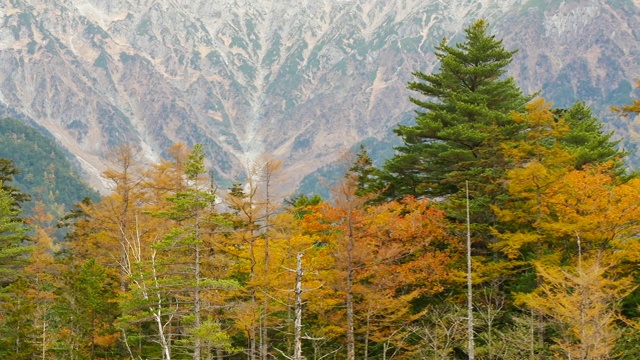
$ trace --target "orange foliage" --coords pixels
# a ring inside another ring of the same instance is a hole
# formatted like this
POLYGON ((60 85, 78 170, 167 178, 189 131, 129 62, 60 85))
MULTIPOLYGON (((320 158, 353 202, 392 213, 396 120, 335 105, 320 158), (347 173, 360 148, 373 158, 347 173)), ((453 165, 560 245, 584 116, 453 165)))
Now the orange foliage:
MULTIPOLYGON (((450 277, 453 254, 451 250, 459 246, 456 240, 446 236, 444 212, 433 207, 429 200, 411 197, 375 206, 364 206, 361 198, 354 197, 349 201, 339 201, 334 205, 322 203, 302 219, 303 232, 314 237, 319 250, 331 259, 325 262, 329 270, 325 274, 325 280, 336 294, 325 299, 335 298, 351 290, 355 294, 356 332, 363 333, 367 339, 383 342, 400 333, 395 331, 412 320, 411 301, 418 296, 429 296, 442 291, 444 284, 450 277), (354 275, 353 289, 348 290, 346 276, 350 270, 354 275)), ((345 320, 343 313, 334 309, 332 326, 345 320)))

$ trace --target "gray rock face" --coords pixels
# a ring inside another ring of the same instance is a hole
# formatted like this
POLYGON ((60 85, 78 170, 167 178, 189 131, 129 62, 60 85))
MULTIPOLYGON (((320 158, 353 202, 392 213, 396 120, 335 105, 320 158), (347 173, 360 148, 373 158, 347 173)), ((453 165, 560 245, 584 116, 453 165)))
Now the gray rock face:
POLYGON ((634 80, 640 77, 640 1, 609 2, 585 0, 567 2, 540 0, 425 1, 421 0, 56 0, 5 0, 0 6, 0 108, 39 122, 75 155, 97 181, 109 149, 126 142, 137 144, 146 158, 159 159, 173 142, 203 143, 220 179, 236 179, 265 153, 284 161, 289 185, 323 165, 336 160, 344 150, 365 139, 381 138, 400 120, 411 116, 412 107, 405 87, 413 70, 430 71, 436 66, 432 48, 444 37, 459 39, 463 28, 479 17, 488 18, 496 35, 505 39, 506 47, 519 49, 511 71, 527 93, 543 89, 542 95, 564 106, 581 97, 598 109, 629 100, 634 80))

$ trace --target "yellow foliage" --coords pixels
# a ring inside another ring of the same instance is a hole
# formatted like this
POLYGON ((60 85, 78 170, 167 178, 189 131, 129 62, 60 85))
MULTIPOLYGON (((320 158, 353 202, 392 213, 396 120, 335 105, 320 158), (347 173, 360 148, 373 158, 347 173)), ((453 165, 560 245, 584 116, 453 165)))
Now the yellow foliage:
POLYGON ((607 275, 610 268, 602 264, 603 257, 599 254, 585 259, 579 259, 577 264, 567 267, 550 266, 535 262, 536 269, 544 283, 532 294, 519 294, 516 299, 517 303, 523 304, 553 319, 561 333, 555 338, 556 344, 554 348, 558 358, 581 359, 610 359, 618 336, 616 329, 616 321, 620 318, 619 311, 620 300, 634 289, 632 277, 616 279, 607 275))
POLYGON ((120 336, 120 333, 113 333, 111 334, 107 334, 101 335, 99 334, 94 336, 93 339, 94 343, 99 346, 106 347, 110 347, 116 344, 120 336))

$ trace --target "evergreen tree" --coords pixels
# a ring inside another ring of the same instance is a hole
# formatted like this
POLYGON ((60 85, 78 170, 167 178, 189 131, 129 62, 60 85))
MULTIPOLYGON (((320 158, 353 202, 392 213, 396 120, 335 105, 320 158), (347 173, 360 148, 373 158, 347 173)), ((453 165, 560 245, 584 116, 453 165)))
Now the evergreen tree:
POLYGON ((30 196, 22 192, 18 187, 11 186, 6 183, 14 181, 16 175, 20 174, 19 169, 15 165, 13 161, 5 158, 0 158, 0 188, 5 192, 11 195, 11 196, 15 201, 15 206, 19 206, 19 203, 25 202, 30 200, 30 196))
POLYGON ((360 150, 356 155, 356 159, 349 170, 347 175, 352 174, 355 178, 357 185, 356 195, 362 197, 366 195, 375 195, 379 190, 377 169, 373 166, 373 162, 366 148, 361 143, 360 150))
POLYGON ((3 182, 0 180, 0 289, 14 281, 19 274, 19 270, 27 263, 29 254, 32 248, 26 245, 28 229, 19 217, 21 210, 15 198, 12 193, 5 191, 2 187, 3 182))
POLYGON ((312 212, 310 208, 319 204, 324 201, 320 195, 316 194, 310 197, 304 194, 298 194, 284 200, 285 203, 294 217, 298 220, 302 220, 304 216, 309 214, 312 212))
POLYGON ((586 165, 590 164, 603 163, 607 161, 615 161, 615 170, 619 173, 625 172, 625 165, 622 161, 629 153, 619 150, 618 147, 620 140, 613 140, 614 132, 604 132, 603 125, 598 118, 593 115, 590 108, 582 101, 578 101, 571 108, 565 109, 557 109, 553 110, 557 122, 563 119, 569 130, 567 133, 558 139, 570 152, 576 156, 575 163, 576 169, 581 170, 586 165))
POLYGON ((219 267, 211 262, 221 258, 215 256, 212 234, 207 230, 215 227, 218 223, 219 217, 215 207, 216 196, 206 170, 204 148, 202 144, 195 144, 184 165, 184 184, 183 188, 167 198, 169 208, 154 215, 160 218, 165 218, 173 221, 173 227, 155 247, 160 253, 167 254, 166 273, 172 275, 170 286, 181 289, 173 293, 177 303, 181 304, 181 310, 177 313, 182 329, 181 338, 176 340, 177 350, 174 356, 180 356, 179 351, 186 347, 194 360, 210 357, 213 350, 232 351, 227 335, 222 331, 214 314, 214 305, 208 301, 225 291, 237 287, 234 281, 219 278, 215 271, 219 267))
POLYGON ((117 342, 120 335, 118 330, 113 324, 119 313, 119 309, 116 301, 117 295, 118 281, 117 277, 109 274, 104 267, 97 263, 94 258, 79 264, 70 264, 62 272, 59 287, 56 291, 58 296, 55 311, 56 326, 58 330, 58 337, 54 351, 60 358, 77 359, 119 359, 124 357, 118 354, 117 342))
POLYGON ((449 216, 462 222, 465 217, 465 181, 469 181, 471 220, 476 230, 480 230, 484 239, 489 232, 487 227, 495 224, 495 217, 489 207, 496 205, 505 191, 502 181, 505 171, 510 165, 508 159, 502 153, 502 145, 504 141, 522 136, 526 125, 513 120, 513 112, 522 112, 530 97, 524 96, 512 77, 503 77, 515 53, 504 48, 502 41, 487 33, 488 25, 484 20, 478 20, 465 30, 465 41, 449 47, 445 38, 436 49, 436 56, 440 62, 440 71, 430 74, 415 72, 416 81, 409 83, 408 88, 428 98, 424 100, 412 97, 410 101, 419 106, 414 126, 400 126, 394 130, 404 140, 404 145, 395 149, 399 152, 384 164, 379 176, 384 198, 398 198, 408 195, 438 197, 448 197, 449 216))
POLYGON ((33 316, 35 311, 36 305, 29 297, 30 284, 26 278, 21 278, 8 286, 1 289, 0 294, 0 359, 31 360, 37 351, 37 345, 31 339, 37 336, 33 316))

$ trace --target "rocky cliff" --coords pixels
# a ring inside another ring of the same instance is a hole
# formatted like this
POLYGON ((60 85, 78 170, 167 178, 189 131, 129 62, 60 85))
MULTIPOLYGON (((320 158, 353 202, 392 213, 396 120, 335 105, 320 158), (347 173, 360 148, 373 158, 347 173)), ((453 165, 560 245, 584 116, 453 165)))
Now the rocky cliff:
MULTIPOLYGON (((292 185, 319 167, 336 160, 344 150, 365 139, 383 140, 394 125, 413 116, 405 85, 414 70, 429 71, 436 65, 432 49, 444 37, 456 40, 465 26, 480 17, 490 20, 494 34, 505 39, 506 47, 519 50, 511 70, 527 93, 542 90, 542 95, 564 107, 580 97, 602 112, 608 105, 628 101, 634 80, 640 77, 640 0, 616 1, 484 0, 480 1, 366 0, 4 0, 0 8, 0 107, 5 114, 14 114, 41 124, 74 154, 93 177, 96 187, 109 149, 124 142, 137 144, 146 158, 158 159, 174 141, 204 143, 219 180, 241 177, 247 167, 266 153, 283 161, 292 185)), ((631 125, 619 123, 614 126, 627 130, 631 125)))

